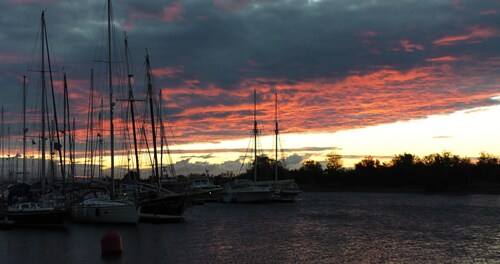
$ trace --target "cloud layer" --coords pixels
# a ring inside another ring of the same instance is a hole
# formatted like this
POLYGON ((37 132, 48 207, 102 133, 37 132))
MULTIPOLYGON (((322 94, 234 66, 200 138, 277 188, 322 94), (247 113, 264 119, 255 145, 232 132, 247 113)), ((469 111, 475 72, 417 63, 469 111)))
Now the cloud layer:
MULTIPOLYGON (((274 130, 274 93, 278 91, 280 124, 283 132, 330 132, 418 118, 498 103, 488 98, 499 94, 500 28, 497 21, 500 3, 493 1, 374 1, 354 0, 314 1, 265 0, 243 1, 126 1, 114 1, 113 16, 115 21, 116 46, 122 46, 124 29, 128 35, 133 66, 135 96, 143 99, 145 92, 143 60, 147 49, 151 59, 156 89, 163 89, 164 110, 180 142, 212 142, 245 136, 252 129, 253 89, 258 91, 259 126, 264 134, 274 130)), ((103 75, 98 60, 105 60, 105 1, 10 0, 0 3, 1 10, 10 10, 0 17, 0 74, 3 95, 1 100, 12 123, 19 121, 22 75, 38 67, 36 38, 39 33, 40 14, 45 8, 52 55, 58 72, 56 91, 60 99, 62 92, 61 71, 68 74, 72 114, 79 120, 86 120, 90 85, 90 69, 96 67, 96 75, 103 75)), ((99 105, 102 97, 106 105, 107 89, 96 88, 95 106, 99 105)), ((30 89, 36 89, 36 73, 30 72, 30 89)), ((76 126, 82 138, 86 124, 80 121, 76 126)), ((125 90, 116 89, 116 98, 126 98, 125 90)), ((96 87, 102 82, 96 77, 96 87)))

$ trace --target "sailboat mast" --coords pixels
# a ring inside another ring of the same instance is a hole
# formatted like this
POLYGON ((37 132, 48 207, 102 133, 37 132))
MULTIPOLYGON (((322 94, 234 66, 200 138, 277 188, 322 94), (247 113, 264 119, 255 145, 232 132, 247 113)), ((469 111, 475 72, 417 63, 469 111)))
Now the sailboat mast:
POLYGON ((42 129, 41 134, 41 158, 42 162, 41 167, 41 180, 42 190, 46 189, 45 188, 46 168, 46 159, 45 155, 46 149, 45 143, 46 137, 45 133, 46 127, 46 118, 45 120, 46 106, 45 102, 46 100, 46 91, 45 68, 44 62, 45 58, 45 23, 44 12, 42 12, 41 19, 41 47, 42 51, 41 60, 41 79, 42 89, 41 94, 42 92, 41 99, 42 100, 41 107, 41 120, 42 124, 41 129, 42 129))
POLYGON ((4 109, 2 105, 1 112, 1 145, 2 171, 2 181, 3 183, 5 172, 5 165, 4 148, 5 148, 4 143, 4 109))
POLYGON ((28 130, 26 127, 26 77, 24 74, 23 79, 23 166, 23 171, 22 169, 23 175, 23 181, 25 181, 27 180, 26 171, 26 134, 28 130))
POLYGON ((258 133, 256 117, 256 90, 254 87, 254 127, 253 131, 254 137, 254 181, 257 181, 257 133, 258 133))
POLYGON ((279 134, 278 123, 277 104, 278 100, 277 98, 278 96, 276 91, 275 96, 275 181, 277 181, 278 175, 278 132, 279 134))
MULTIPOLYGON (((65 179, 66 175, 66 141, 68 132, 67 125, 67 119, 69 118, 68 107, 69 102, 68 99, 68 92, 67 77, 65 72, 63 75, 63 98, 64 96, 63 103, 63 133, 64 131, 63 138, 63 144, 62 165, 64 169, 62 171, 62 175, 63 185, 64 187, 66 183, 65 179)), ((59 134, 59 131, 55 132, 59 134)))
POLYGON ((163 103, 162 94, 162 90, 160 87, 159 92, 159 112, 160 132, 160 171, 162 174, 160 177, 163 175, 163 156, 164 144, 164 140, 163 140, 165 135, 164 135, 163 116, 163 103))
POLYGON ((73 118, 73 128, 72 132, 71 145, 72 147, 70 151, 70 159, 71 163, 70 167, 70 171, 72 179, 74 182, 75 170, 75 156, 76 148, 75 144, 76 132, 76 127, 75 118, 73 118))
POLYGON ((63 157, 65 169, 64 170, 65 176, 67 176, 65 184, 71 179, 69 178, 74 176, 72 171, 73 161, 72 151, 74 147, 72 134, 73 132, 71 128, 70 115, 69 94, 66 76, 64 73, 64 103, 65 107, 64 112, 64 141, 63 139, 64 145, 64 159, 63 157), (69 170, 66 169, 67 164, 66 163, 66 144, 68 144, 69 154, 69 170))
POLYGON ((137 180, 141 179, 140 178, 140 170, 139 159, 137 141, 136 126, 135 121, 134 100, 133 92, 131 82, 131 80, 133 76, 130 72, 129 58, 128 39, 125 32, 125 57, 127 70, 128 84, 128 88, 129 96, 128 100, 130 105, 131 116, 132 122, 133 137, 136 166, 136 173, 138 178, 137 180))
MULTIPOLYGON (((53 123, 54 121, 54 126, 53 130, 57 138, 52 137, 51 146, 51 150, 56 149, 59 154, 60 165, 63 185, 63 190, 65 187, 65 169, 64 165, 62 161, 63 159, 61 149, 59 130, 57 112, 55 95, 53 78, 52 71, 52 67, 50 57, 50 52, 48 43, 48 39, 46 26, 44 32, 45 36, 46 48, 47 55, 47 59, 49 70, 50 83, 52 99, 52 103, 54 118, 53 123), (55 147, 57 144, 57 148, 55 147)), ((55 177, 55 170, 52 170, 52 176, 55 177)), ((51 163, 53 158, 51 154, 51 163)), ((48 116, 48 110, 47 113, 48 116)))
POLYGON ((151 74, 152 76, 149 58, 149 54, 146 54, 146 68, 147 72, 148 88, 148 93, 150 109, 151 123, 152 129, 153 151, 154 149, 154 163, 155 175, 157 184, 158 192, 160 189, 160 179, 158 165, 158 157, 157 150, 156 137, 155 122, 154 113, 153 96, 152 87, 151 74))
POLYGON ((94 175, 93 172, 93 152, 94 154, 93 145, 94 140, 93 131, 93 118, 94 114, 93 112, 94 106, 93 108, 94 96, 94 71, 95 70, 91 69, 90 85, 90 89, 88 105, 87 127, 86 128, 85 148, 84 157, 85 165, 83 169, 83 174, 85 177, 90 176, 92 179, 94 175), (87 167, 87 160, 89 164, 87 167), (87 171, 88 168, 88 173, 87 171))
POLYGON ((102 138, 104 123, 103 115, 104 109, 104 100, 105 99, 101 98, 100 108, 99 117, 98 115, 99 123, 99 131, 97 136, 98 144, 99 165, 98 176, 99 179, 102 179, 103 158, 103 138, 102 138))
POLYGON ((110 97, 109 95, 110 115, 110 133, 111 167, 111 178, 112 182, 111 187, 111 193, 114 197, 114 133, 113 114, 113 110, 114 106, 113 97, 112 73, 112 67, 111 40, 111 0, 108 0, 108 8, 107 12, 108 18, 108 65, 109 87, 109 91, 110 97))

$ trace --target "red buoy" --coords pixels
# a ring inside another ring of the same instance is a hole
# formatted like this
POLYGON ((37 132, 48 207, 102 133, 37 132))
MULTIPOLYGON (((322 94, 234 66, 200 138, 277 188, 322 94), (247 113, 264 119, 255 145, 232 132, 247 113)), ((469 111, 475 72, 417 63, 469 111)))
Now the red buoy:
POLYGON ((102 237, 101 241, 101 245, 102 255, 120 255, 123 251, 122 246, 122 242, 121 238, 116 232, 110 231, 102 237))

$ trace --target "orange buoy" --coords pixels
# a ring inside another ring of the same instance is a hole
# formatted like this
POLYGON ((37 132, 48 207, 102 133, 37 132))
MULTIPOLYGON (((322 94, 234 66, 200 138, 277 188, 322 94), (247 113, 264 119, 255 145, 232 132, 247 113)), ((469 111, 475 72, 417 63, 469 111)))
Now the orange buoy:
POLYGON ((123 251, 122 246, 122 242, 121 238, 116 232, 110 231, 102 237, 101 241, 101 245, 102 255, 120 255, 123 251))

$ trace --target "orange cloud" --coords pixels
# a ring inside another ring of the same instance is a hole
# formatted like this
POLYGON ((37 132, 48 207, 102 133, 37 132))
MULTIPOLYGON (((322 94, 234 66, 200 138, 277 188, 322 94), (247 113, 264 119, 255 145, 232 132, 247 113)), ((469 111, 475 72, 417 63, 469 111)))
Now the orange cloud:
POLYGON ((166 68, 161 68, 153 69, 152 72, 155 77, 160 78, 165 78, 167 77, 172 78, 177 77, 178 74, 183 72, 183 70, 178 68, 170 67, 164 67, 166 68))
POLYGON ((430 58, 426 59, 426 61, 431 62, 452 62, 460 60, 461 59, 451 56, 442 56, 444 57, 430 58))
POLYGON ((412 43, 408 40, 400 40, 400 44, 404 49, 405 52, 413 52, 417 50, 423 51, 424 49, 423 45, 419 44, 414 44, 412 43))
POLYGON ((499 34, 496 30, 489 28, 473 27, 469 29, 469 34, 450 36, 444 37, 433 42, 434 45, 439 46, 448 46, 453 45, 466 41, 470 43, 475 43, 484 41, 484 40, 494 36, 499 36, 499 34))
MULTIPOLYGON (((487 104, 486 100, 499 91, 494 86, 499 81, 494 72, 500 65, 500 58, 491 58, 478 64, 464 58, 445 56, 427 59, 429 64, 402 71, 392 67, 386 66, 370 72, 354 71, 342 79, 321 78, 298 82, 282 79, 258 78, 247 79, 238 84, 236 89, 229 90, 213 85, 207 85, 196 79, 186 80, 178 87, 164 87, 163 99, 165 118, 169 122, 178 143, 209 142, 250 136, 253 124, 253 89, 257 90, 258 127, 262 135, 269 135, 273 133, 274 125, 274 91, 279 92, 278 115, 281 132, 286 133, 313 132, 331 132, 419 118, 438 113, 448 113, 471 106, 479 106, 487 104), (454 63, 439 63, 457 61, 466 62, 465 66, 454 63)), ((68 83, 70 90, 72 116, 77 116, 78 132, 79 140, 84 139, 88 104, 89 81, 69 79, 68 83)), ((117 102, 115 109, 115 127, 117 143, 122 141, 121 136, 126 129, 130 130, 130 121, 121 112, 127 112, 127 102, 117 102)), ((137 127, 147 121, 144 116, 146 104, 137 102, 137 127)), ((103 135, 108 137, 109 121, 105 121, 103 135)), ((100 96, 96 90, 96 102, 108 95, 106 90, 100 96)), ((98 126, 97 113, 101 110, 97 106, 95 112, 94 127, 98 126)), ((104 116, 108 115, 108 101, 104 99, 104 116)), ((126 98, 117 92, 115 98, 126 98)), ((166 75, 171 70, 164 70, 166 75)), ((63 85, 58 81, 57 87, 63 85)))

